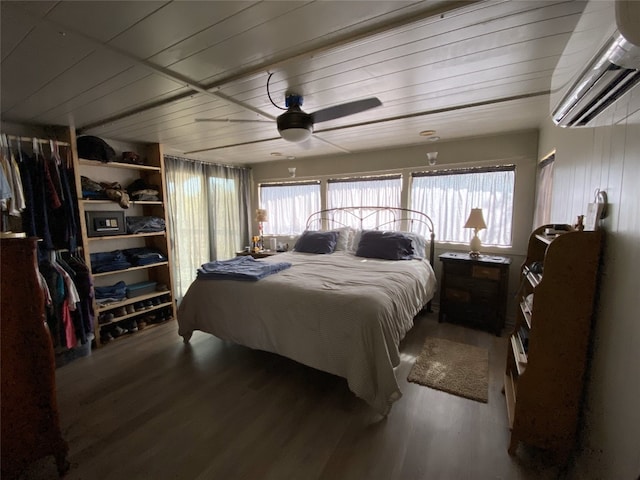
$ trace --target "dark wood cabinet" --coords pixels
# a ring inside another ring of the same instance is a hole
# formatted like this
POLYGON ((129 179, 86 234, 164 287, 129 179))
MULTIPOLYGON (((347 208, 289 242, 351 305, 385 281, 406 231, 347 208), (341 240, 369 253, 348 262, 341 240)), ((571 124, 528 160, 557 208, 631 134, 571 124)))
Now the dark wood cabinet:
POLYGON ((439 256, 442 266, 442 277, 441 281, 439 321, 446 321, 487 330, 496 334, 500 335, 505 323, 510 259, 502 256, 481 255, 474 257, 466 253, 447 252, 439 256))
POLYGON ((54 352, 51 338, 45 323, 44 296, 39 283, 36 259, 36 238, 23 239, 0 239, 1 289, 1 405, 1 479, 16 479, 32 462, 49 455, 54 455, 60 475, 68 469, 66 457, 68 448, 60 432, 56 397, 54 352))

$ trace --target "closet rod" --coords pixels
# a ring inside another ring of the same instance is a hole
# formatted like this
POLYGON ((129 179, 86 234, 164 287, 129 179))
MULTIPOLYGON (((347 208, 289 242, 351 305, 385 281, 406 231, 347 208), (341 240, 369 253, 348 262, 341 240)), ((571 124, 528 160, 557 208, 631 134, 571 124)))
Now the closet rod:
POLYGON ((54 141, 60 146, 70 146, 70 143, 53 139, 43 139, 35 137, 29 137, 19 136, 7 134, 6 137, 11 140, 17 140, 25 142, 30 142, 35 139, 38 143, 45 144, 49 144, 49 142, 54 141))

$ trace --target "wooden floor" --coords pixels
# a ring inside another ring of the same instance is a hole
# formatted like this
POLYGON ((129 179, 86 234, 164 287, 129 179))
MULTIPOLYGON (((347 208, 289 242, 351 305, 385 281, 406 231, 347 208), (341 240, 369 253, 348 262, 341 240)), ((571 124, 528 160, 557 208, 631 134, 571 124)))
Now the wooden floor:
MULTIPOLYGON (((552 479, 563 474, 548 463, 543 453, 520 447, 515 459, 506 454, 509 437, 504 398, 501 391, 507 340, 487 333, 437 322, 435 314, 421 314, 401 345, 402 361, 396 373, 403 396, 395 405, 387 418, 382 418, 349 392, 344 380, 298 364, 278 356, 241 347, 198 332, 186 346, 177 335, 177 323, 173 321, 117 341, 57 370, 58 397, 63 435, 69 444, 71 468, 65 479, 220 479, 325 480, 552 479), (488 404, 473 401, 405 381, 426 336, 441 337, 490 349, 490 384, 488 404)), ((53 473, 44 460, 24 475, 25 479, 53 478, 53 473)))

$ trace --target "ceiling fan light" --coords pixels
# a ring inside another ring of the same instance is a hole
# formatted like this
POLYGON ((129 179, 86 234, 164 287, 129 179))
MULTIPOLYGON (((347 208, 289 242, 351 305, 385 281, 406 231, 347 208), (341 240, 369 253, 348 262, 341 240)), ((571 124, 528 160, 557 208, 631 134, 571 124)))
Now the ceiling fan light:
POLYGON ((310 127, 308 128, 288 128, 279 131, 281 135, 284 140, 296 143, 302 142, 307 140, 311 136, 312 132, 310 127))

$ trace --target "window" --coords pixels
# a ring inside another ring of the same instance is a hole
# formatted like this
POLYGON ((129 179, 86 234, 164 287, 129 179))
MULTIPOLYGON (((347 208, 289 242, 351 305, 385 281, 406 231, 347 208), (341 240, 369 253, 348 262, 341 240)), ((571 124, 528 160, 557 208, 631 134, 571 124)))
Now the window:
POLYGON ((538 166, 536 190, 536 197, 533 227, 534 229, 540 226, 550 223, 552 196, 553 172, 553 168, 555 157, 555 151, 539 162, 538 166))
MULTIPOLYGON (((482 208, 487 228, 480 235, 484 246, 510 246, 512 241, 512 224, 515 178, 515 165, 475 168, 455 170, 445 170, 415 173, 412 175, 411 198, 411 209, 427 213, 433 220, 437 242, 468 243, 473 231, 462 228, 472 208, 482 208)), ((424 231, 419 233, 428 234, 424 231)))
POLYGON ((236 251, 244 245, 248 236, 248 221, 246 212, 250 193, 250 177, 247 169, 229 167, 204 163, 172 156, 165 156, 167 191, 168 219, 172 236, 172 244, 174 279, 176 297, 180 300, 196 276, 196 269, 206 262, 213 260, 221 260, 234 257, 236 251))
POLYGON ((309 215, 320 210, 320 181, 304 182, 260 185, 259 191, 260 201, 260 208, 266 209, 268 216, 268 222, 263 223, 263 234, 268 235, 298 235, 303 232, 309 215))
MULTIPOLYGON (((388 176, 336 179, 327 180, 327 208, 370 206, 401 207, 401 199, 402 180, 400 175, 388 175, 388 176)), ((392 220, 390 212, 381 212, 364 220, 362 228, 371 228, 375 225, 381 225, 392 220)), ((354 224, 354 218, 340 218, 336 216, 335 220, 345 225, 360 228, 360 224, 354 224)))

